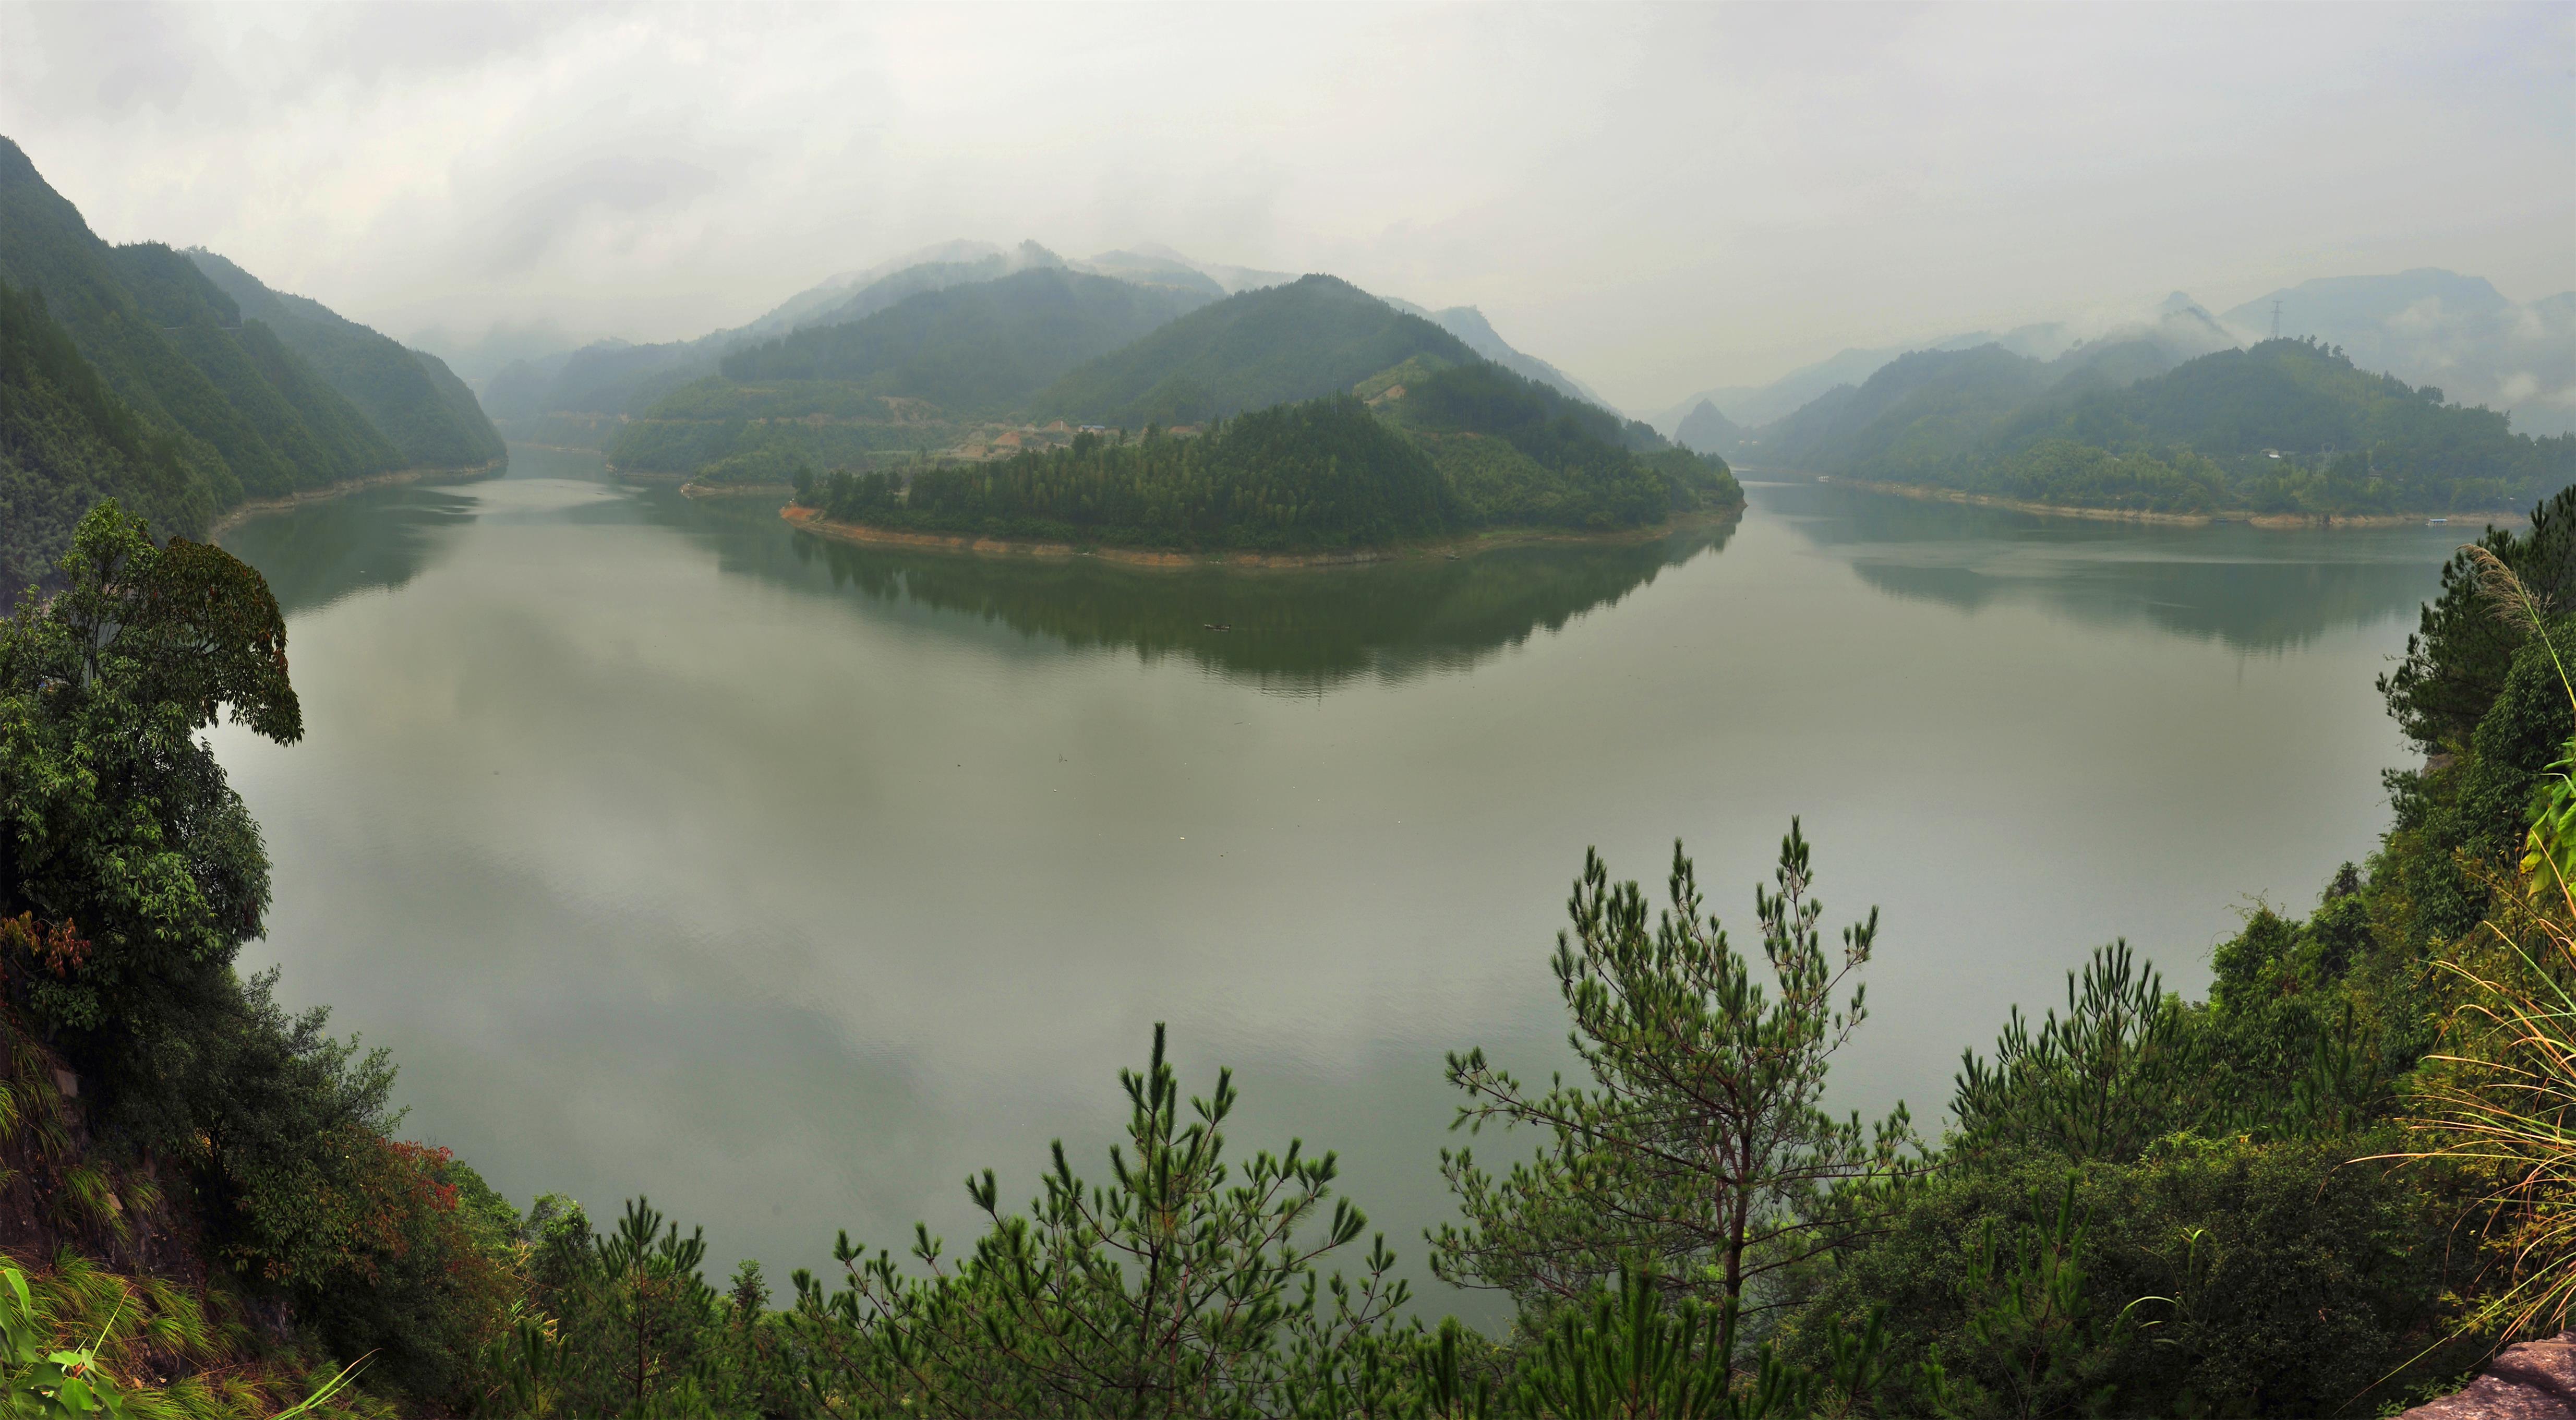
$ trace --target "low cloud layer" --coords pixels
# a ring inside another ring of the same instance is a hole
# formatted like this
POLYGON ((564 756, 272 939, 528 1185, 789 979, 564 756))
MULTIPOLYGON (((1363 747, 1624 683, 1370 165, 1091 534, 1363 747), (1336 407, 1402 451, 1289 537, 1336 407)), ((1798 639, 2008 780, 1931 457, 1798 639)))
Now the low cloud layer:
POLYGON ((2438 266, 2484 276, 2522 302, 2576 285, 2576 12, 2564 6, 2399 8, 1443 8, 140 7, 0 6, 0 125, 108 239, 200 244, 394 334, 479 334, 493 325, 660 340, 739 323, 825 276, 949 237, 1038 241, 1070 255, 1160 241, 1205 260, 1335 274, 1427 305, 1478 304, 1505 337, 1638 408, 1716 384, 1760 381, 1839 348, 2036 320, 2188 290, 2215 309, 2306 278, 2438 266))

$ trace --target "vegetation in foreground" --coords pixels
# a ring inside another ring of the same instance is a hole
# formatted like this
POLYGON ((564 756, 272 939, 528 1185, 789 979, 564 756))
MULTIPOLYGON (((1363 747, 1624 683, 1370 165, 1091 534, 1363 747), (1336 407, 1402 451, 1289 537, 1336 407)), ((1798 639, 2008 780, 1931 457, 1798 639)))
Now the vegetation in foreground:
POLYGON ((2432 763, 2389 776, 2397 821, 2370 862, 2338 872, 2310 913, 2258 908, 2218 954, 2208 1000, 2187 1003, 2116 943, 2070 974, 2065 1005, 1965 1056, 1936 1138, 1901 1108, 1872 1123, 1822 1107, 1834 1057, 1865 1027, 1876 912, 1833 929, 1811 849, 1793 823, 1738 948, 1678 845, 1660 905, 1589 858, 1552 962, 1583 1069, 1541 1088, 1472 1048, 1451 1058, 1463 1145, 1447 1156, 1460 1217, 1425 1240, 1439 1276, 1509 1296, 1517 1319, 1501 1337, 1421 1321, 1329 1153, 1235 1146, 1231 1077, 1184 1086, 1155 1042, 1124 1088, 1127 1138, 1102 1161, 1051 1150, 1026 1203, 989 1170, 967 1184, 989 1224, 961 1250, 919 1234, 902 1253, 843 1238, 836 1276, 704 1278, 705 1242, 636 1198, 610 1219, 549 1196, 520 1213, 456 1159, 394 1138, 390 1063, 283 1011, 231 965, 269 900, 260 837, 197 734, 221 712, 280 742, 301 734, 277 606, 256 574, 215 548, 154 543, 112 504, 83 521, 57 594, 0 624, 0 1244, 29 1287, 0 1297, 0 1389, 18 1413, 267 1416, 318 1391, 339 1411, 520 1416, 1594 1416, 2378 1414, 2450 1385, 2500 1339, 2562 1327, 2575 1286, 2564 1124, 2576 943, 2576 695, 2560 657, 2576 540, 2575 494, 2456 560, 2386 694, 2432 763))

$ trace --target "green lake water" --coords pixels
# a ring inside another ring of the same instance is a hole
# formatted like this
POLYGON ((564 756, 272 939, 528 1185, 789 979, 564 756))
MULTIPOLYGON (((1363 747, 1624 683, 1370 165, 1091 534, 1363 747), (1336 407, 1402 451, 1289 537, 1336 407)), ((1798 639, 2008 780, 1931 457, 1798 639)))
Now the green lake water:
POLYGON ((1658 891, 1677 835, 1740 942, 1790 815, 1804 815, 1831 927, 1882 908, 1869 1021, 1836 1071, 1836 1104, 1876 1113, 1900 1097, 1936 1129, 1963 1046, 1989 1047, 2009 1005, 2047 1006, 2094 945, 2124 935, 2187 991, 2206 982, 2208 951, 2258 898, 2303 912, 2339 863, 2366 853, 2387 820, 2378 775, 2406 754, 2373 689, 2465 528, 2303 533, 2055 521, 1805 484, 1753 482, 1743 520, 1637 546, 1535 546, 1362 569, 1184 573, 857 548, 794 534, 767 503, 617 486, 586 455, 518 448, 506 478, 367 490, 244 523, 221 540, 265 573, 285 604, 308 737, 289 749, 219 730, 217 748, 269 838, 277 905, 244 965, 284 967, 281 994, 396 1052, 406 1135, 453 1147, 517 1202, 558 1190, 608 1214, 633 1193, 708 1231, 712 1262, 825 1267, 835 1230, 901 1251, 917 1218, 961 1247, 972 1234, 962 1179, 992 1166, 1010 1199, 1031 1196, 1054 1136, 1095 1176, 1124 1113, 1117 1077, 1167 1021, 1186 1090, 1236 1069, 1235 1147, 1338 1149, 1346 1188, 1420 1276, 1422 1227, 1449 1215, 1435 1162, 1454 1103, 1440 1077, 1444 1053, 1476 1045, 1528 1076, 1564 1061, 1562 1011, 1546 960, 1587 844, 1658 891))

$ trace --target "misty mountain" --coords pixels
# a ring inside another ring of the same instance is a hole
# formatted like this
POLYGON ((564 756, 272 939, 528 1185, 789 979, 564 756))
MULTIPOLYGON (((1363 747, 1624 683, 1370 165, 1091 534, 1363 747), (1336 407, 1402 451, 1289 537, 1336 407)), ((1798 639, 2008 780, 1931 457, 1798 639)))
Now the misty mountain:
POLYGON ((1477 359, 1473 351, 1440 327, 1400 311, 1337 278, 1312 274, 1287 285, 1253 290, 1204 307, 1153 334, 1068 373, 1031 401, 1036 416, 1134 427, 1188 423, 1347 390, 1360 381, 1420 354, 1453 365, 1477 359))
POLYGON ((614 340, 511 363, 496 372, 482 390, 486 407, 518 437, 605 444, 624 417, 641 414, 673 390, 715 372, 726 355, 793 332, 854 322, 927 292, 994 281, 1031 269, 1071 270, 1216 299, 1228 292, 1220 282, 1175 258, 1114 252, 1082 262, 1069 262, 1032 240, 1008 250, 986 243, 960 240, 922 249, 863 271, 842 274, 791 297, 750 323, 685 341, 637 345, 614 340))
MULTIPOLYGON (((956 241, 925 249, 863 271, 843 274, 790 298, 746 326, 717 331, 689 341, 645 344, 609 341, 504 364, 482 386, 483 405, 515 437, 603 444, 624 418, 641 415, 658 400, 717 369, 726 356, 768 338, 859 320, 920 293, 1003 279, 1024 270, 1053 268, 1110 278, 1132 285, 1173 290, 1210 301, 1290 284, 1295 278, 1282 273, 1202 262, 1151 243, 1068 261, 1031 240, 1008 250, 983 242, 956 241)), ((1477 354, 1596 405, 1608 402, 1557 367, 1509 346, 1473 306, 1433 312, 1400 300, 1393 306, 1444 328, 1477 354)))
POLYGON ((2386 276, 2323 278, 2269 293, 2222 313, 2225 323, 2250 340, 2269 332, 2276 300, 2283 335, 2312 336, 2342 349, 2362 368, 2387 372, 2411 383, 2437 385, 2452 400, 2510 412, 2515 427, 2533 435, 2576 432, 2576 291, 2526 303, 2512 302, 2484 279, 2426 267, 2386 276))
POLYGON ((2319 342, 2284 339, 2174 362, 2155 340, 2101 341, 2042 362, 1992 344, 1965 351, 1920 351, 1901 356, 1858 386, 1840 386, 1745 441, 1766 463, 1884 482, 1926 484, 2050 503, 2166 511, 2312 514, 2490 511, 2526 506, 2576 479, 2576 437, 2534 438, 2511 431, 2503 413, 2444 402, 2443 393, 2358 367, 2345 354, 2319 342))
POLYGON ((1672 439, 1681 446, 1703 454, 1722 454, 1734 449, 1745 433, 1709 400, 1704 399, 1680 421, 1672 439))
MULTIPOLYGON (((995 249, 970 257, 914 262, 895 268, 858 287, 843 301, 792 321, 789 330, 857 321, 920 293, 997 280, 1028 269, 1071 269, 1063 259, 1034 241, 1025 241, 1010 251, 995 249)), ((719 334, 747 336, 774 333, 762 328, 774 321, 776 313, 740 331, 719 334)), ((1201 277, 1201 284, 1211 299, 1223 293, 1201 277)), ((790 306, 804 302, 806 297, 791 298, 790 306)), ((737 347, 748 340, 735 340, 737 347)))
POLYGON ((618 467, 634 471, 697 473, 727 460, 748 461, 768 477, 804 462, 844 464, 887 451, 945 447, 957 441, 962 419, 1007 411, 1085 360, 1118 348, 1209 302, 1206 293, 1167 286, 1144 286, 1056 266, 1041 266, 996 280, 922 291, 855 322, 804 328, 724 357, 720 374, 682 384, 616 430, 608 452, 618 467))
POLYGON ((1999 333, 1974 330, 1915 345, 1848 349, 1761 386, 1735 386, 1705 390, 1650 416, 1648 421, 1669 434, 1704 401, 1714 405, 1731 420, 1746 430, 1778 420, 1840 385, 1858 386, 1902 355, 1916 351, 1953 352, 1994 345, 2016 355, 2042 360, 2054 359, 2080 345, 2150 340, 2170 351, 2177 360, 2235 346, 2239 338, 2186 295, 2176 291, 2150 310, 2087 321, 2057 321, 2029 324, 1999 333))
POLYGON ((408 348, 309 299, 276 292, 227 259, 198 247, 184 253, 249 319, 262 321, 334 389, 356 406, 414 468, 461 468, 485 465, 506 456, 503 441, 468 388, 437 357, 408 348))
POLYGON ((1396 298, 1381 297, 1395 309, 1430 321, 1458 338, 1481 357, 1593 405, 1610 408, 1609 402, 1585 385, 1549 363, 1518 350, 1506 343, 1477 308, 1470 306, 1451 307, 1436 312, 1396 298))
MULTIPOLYGON (((0 138, 0 280, 41 293, 47 310, 107 385, 149 425, 180 437, 178 457, 203 484, 207 510, 217 513, 249 496, 272 496, 402 467, 404 457, 355 405, 328 384, 262 320, 244 320, 240 308, 184 255, 154 242, 112 248, 92 233, 76 209, 49 186, 16 144, 0 138)), ((201 532, 202 520, 164 531, 201 532)))
POLYGON ((1145 286, 1056 267, 1040 267, 1002 278, 922 292, 855 322, 808 328, 725 357, 720 368, 733 381, 829 381, 852 384, 869 393, 923 399, 954 412, 1007 409, 1081 362, 1127 345, 1211 299, 1203 292, 1164 286, 1145 286))
POLYGON ((1128 251, 1114 251, 1095 256, 1075 265, 1077 269, 1142 285, 1165 286, 1219 299, 1235 291, 1178 256, 1155 255, 1128 251))

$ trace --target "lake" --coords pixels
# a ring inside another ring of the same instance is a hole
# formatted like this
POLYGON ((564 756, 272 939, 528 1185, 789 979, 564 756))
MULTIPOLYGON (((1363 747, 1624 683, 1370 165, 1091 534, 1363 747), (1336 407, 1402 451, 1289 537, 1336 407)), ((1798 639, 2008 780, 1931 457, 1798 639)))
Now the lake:
POLYGON ((268 836, 277 904, 244 966, 282 966, 281 996, 395 1051, 408 1136, 453 1147, 517 1202, 560 1191, 609 1216, 632 1194, 708 1231, 711 1266, 826 1267, 835 1230, 901 1251, 919 1218, 962 1248, 974 1230, 961 1180, 990 1166, 1024 1202, 1058 1136, 1093 1178, 1125 1114, 1117 1079, 1168 1021, 1185 1091, 1236 1069, 1235 1148, 1338 1149, 1344 1185, 1419 1278, 1424 1225, 1451 1216, 1435 1164, 1453 1108, 1443 1055, 1471 1046, 1538 1077, 1567 1058, 1548 957, 1587 844, 1659 893, 1675 837, 1686 839, 1715 908, 1750 950, 1753 895, 1793 814, 1804 816, 1830 928, 1882 908, 1869 1020, 1836 1070, 1835 1104, 1875 1114, 1900 1097, 1937 1130, 1962 1047, 1989 1048, 2010 1004, 2045 1008, 2095 945, 2125 936, 2187 992, 2206 984, 2208 952, 2258 899, 2303 913, 2340 862, 2366 854, 2387 820, 2378 774, 2408 757, 2373 688, 2466 527, 2301 533, 2049 520, 1798 482, 1751 483, 1744 518, 1643 543, 1533 545, 1365 568, 1183 573, 848 546, 792 533, 768 503, 618 485, 590 455, 520 447, 502 479, 367 490, 244 522, 221 540, 267 575, 285 607, 308 737, 285 749, 224 728, 217 749, 268 836))

